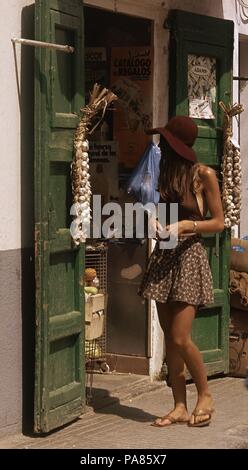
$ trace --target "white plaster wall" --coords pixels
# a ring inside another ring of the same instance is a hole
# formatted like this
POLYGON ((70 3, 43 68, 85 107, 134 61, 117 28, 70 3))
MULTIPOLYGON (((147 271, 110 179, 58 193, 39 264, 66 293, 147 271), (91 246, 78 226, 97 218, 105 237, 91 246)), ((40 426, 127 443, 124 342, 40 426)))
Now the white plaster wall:
MULTIPOLYGON (((0 118, 1 122, 0 131, 1 154, 0 189, 1 213, 0 234, 0 250, 7 250, 21 248, 21 192, 20 181, 21 173, 20 156, 21 152, 20 143, 20 113, 16 75, 13 48, 11 41, 11 36, 21 37, 21 17, 23 7, 32 4, 34 0, 9 0, 0 2, 0 81, 1 85, 0 102, 0 118)), ((18 74, 20 74, 20 46, 16 46, 18 74)))
MULTIPOLYGON (((169 57, 169 32, 163 28, 163 22, 166 14, 164 12, 154 19, 154 78, 153 101, 153 123, 154 127, 165 124, 168 116, 168 98, 169 87, 168 89, 169 71, 168 63, 169 57)), ((149 371, 151 379, 155 379, 160 373, 163 361, 165 355, 164 350, 164 336, 161 328, 159 324, 155 302, 152 301, 150 310, 151 318, 151 329, 150 333, 151 351, 151 356, 149 364, 149 371)))

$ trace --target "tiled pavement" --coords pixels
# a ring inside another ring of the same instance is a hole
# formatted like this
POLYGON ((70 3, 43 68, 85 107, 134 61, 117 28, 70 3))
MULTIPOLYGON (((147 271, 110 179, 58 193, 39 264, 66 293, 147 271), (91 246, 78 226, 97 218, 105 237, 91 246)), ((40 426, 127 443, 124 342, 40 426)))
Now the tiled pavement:
MULTIPOLYGON (((172 406, 171 389, 160 382, 151 383, 149 378, 135 376, 115 375, 94 378, 94 386, 97 392, 92 403, 93 407, 88 407, 87 413, 73 423, 44 437, 30 437, 21 435, 7 437, 0 440, 0 448, 23 449, 49 448, 104 449, 134 449, 138 448, 147 449, 177 449, 184 448, 188 449, 207 448, 248 448, 248 391, 244 385, 244 379, 240 379, 228 377, 215 379, 210 381, 210 387, 214 397, 216 412, 209 427, 201 428, 190 428, 186 426, 172 426, 162 429, 149 426, 154 418, 170 410, 172 406), (110 399, 107 389, 111 390, 112 399, 110 399)), ((189 409, 192 410, 196 397, 194 385, 187 385, 189 409)))

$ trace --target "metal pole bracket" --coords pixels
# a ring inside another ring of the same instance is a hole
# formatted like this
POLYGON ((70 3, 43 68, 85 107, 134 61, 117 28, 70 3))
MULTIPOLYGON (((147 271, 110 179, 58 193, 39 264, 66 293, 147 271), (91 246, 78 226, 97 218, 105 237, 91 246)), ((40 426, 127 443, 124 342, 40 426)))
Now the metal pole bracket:
POLYGON ((11 40, 13 44, 19 43, 20 44, 29 46, 47 48, 52 49, 71 54, 74 53, 75 49, 74 47, 67 45, 62 45, 40 41, 26 39, 20 38, 12 38, 11 40))

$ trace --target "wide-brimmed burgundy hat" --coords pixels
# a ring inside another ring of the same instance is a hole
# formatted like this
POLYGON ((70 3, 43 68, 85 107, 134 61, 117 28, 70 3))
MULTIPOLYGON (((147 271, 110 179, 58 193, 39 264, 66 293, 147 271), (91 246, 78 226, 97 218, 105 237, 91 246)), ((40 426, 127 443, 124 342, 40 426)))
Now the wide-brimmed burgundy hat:
POLYGON ((198 134, 198 129, 196 124, 190 117, 186 116, 176 116, 171 118, 165 127, 160 127, 146 130, 146 134, 160 134, 168 143, 177 154, 182 157, 190 161, 195 162, 197 161, 196 153, 192 148, 194 144, 198 134))

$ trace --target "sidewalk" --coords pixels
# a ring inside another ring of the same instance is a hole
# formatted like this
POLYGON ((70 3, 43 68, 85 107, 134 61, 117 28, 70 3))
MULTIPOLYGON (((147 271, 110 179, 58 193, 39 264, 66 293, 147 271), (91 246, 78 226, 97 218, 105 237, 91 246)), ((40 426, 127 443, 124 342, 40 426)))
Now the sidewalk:
MULTIPOLYGON (((228 378, 220 378, 210 381, 210 388, 214 396, 216 412, 209 427, 201 428, 190 428, 186 426, 172 426, 160 429, 150 426, 155 417, 165 413, 171 409, 172 403, 171 389, 167 387, 161 382, 151 383, 149 378, 122 374, 110 374, 101 379, 102 375, 94 378, 95 393, 93 398, 92 405, 87 408, 87 413, 70 425, 63 428, 44 437, 13 436, 0 440, 0 448, 34 449, 39 448, 78 448, 82 449, 109 448, 131 448, 156 449, 183 448, 187 449, 206 448, 248 448, 248 391, 244 386, 244 379, 228 378), (107 392, 107 386, 112 392, 107 392)), ((196 397, 194 385, 187 385, 189 409, 192 410, 196 397)))

